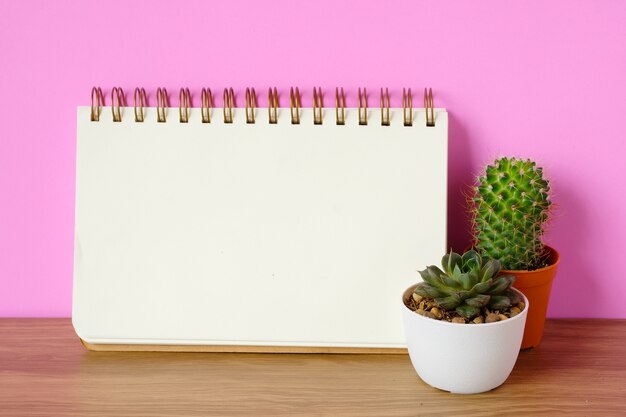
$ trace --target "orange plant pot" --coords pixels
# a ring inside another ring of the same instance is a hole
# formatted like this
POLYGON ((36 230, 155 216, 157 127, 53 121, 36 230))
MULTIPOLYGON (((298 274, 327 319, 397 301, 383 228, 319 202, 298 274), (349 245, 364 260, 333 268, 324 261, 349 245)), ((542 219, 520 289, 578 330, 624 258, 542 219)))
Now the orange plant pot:
POLYGON ((529 299, 529 307, 521 348, 524 349, 538 346, 542 338, 551 289, 553 280, 556 274, 560 258, 559 253, 553 248, 545 246, 550 251, 549 262, 549 266, 539 269, 531 271, 521 270, 503 270, 502 273, 513 275, 517 278, 513 286, 522 292, 529 299))

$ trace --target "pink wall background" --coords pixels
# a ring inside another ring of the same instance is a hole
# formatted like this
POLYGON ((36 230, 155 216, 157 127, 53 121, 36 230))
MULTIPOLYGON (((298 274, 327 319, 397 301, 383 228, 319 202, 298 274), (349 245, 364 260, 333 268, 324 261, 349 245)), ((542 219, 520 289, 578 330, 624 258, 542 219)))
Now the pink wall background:
POLYGON ((228 85, 239 91, 238 102, 243 103, 241 91, 249 85, 264 93, 273 84, 279 88, 283 105, 287 103, 288 86, 298 85, 304 93, 304 105, 310 106, 312 85, 324 86, 330 106, 335 85, 346 88, 348 104, 355 105, 356 87, 365 86, 373 93, 381 86, 390 86, 392 105, 400 106, 403 85, 418 91, 426 86, 434 87, 436 104, 450 110, 449 205, 450 244, 461 250, 469 241, 462 191, 483 164, 500 155, 531 156, 544 165, 552 181, 558 210, 547 241, 562 252, 562 265, 554 286, 549 315, 553 317, 626 317, 626 280, 620 264, 626 250, 624 240, 626 108, 626 2, 614 1, 501 1, 464 2, 434 1, 262 1, 178 2, 156 0, 145 2, 108 0, 96 2, 0 1, 0 316, 69 316, 71 312, 75 163, 75 106, 88 104, 91 85, 101 85, 107 95, 116 84, 124 88, 131 102, 134 86, 146 86, 152 105, 158 85, 170 90, 172 106, 177 105, 178 87, 189 86, 198 105, 200 88, 207 86, 218 92, 228 85))

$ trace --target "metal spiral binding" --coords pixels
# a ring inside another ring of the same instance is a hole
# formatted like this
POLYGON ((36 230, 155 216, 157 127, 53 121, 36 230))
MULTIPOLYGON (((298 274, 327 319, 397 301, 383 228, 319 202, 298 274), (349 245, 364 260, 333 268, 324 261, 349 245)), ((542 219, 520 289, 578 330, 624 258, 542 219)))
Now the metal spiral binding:
POLYGON ((380 99, 381 121, 381 125, 386 126, 390 126, 390 102, 388 88, 385 89, 383 94, 383 88, 381 88, 380 93, 380 99))
POLYGON ((158 88, 157 91, 156 98, 157 104, 156 102, 157 116, 157 122, 162 123, 166 122, 167 110, 166 110, 169 106, 169 99, 167 91, 165 88, 158 88))
POLYGON ((246 123, 251 124, 255 124, 255 110, 257 106, 257 102, 256 93, 254 88, 246 88, 246 123))
POLYGON ((434 127, 435 125, 434 109, 432 89, 428 89, 428 93, 426 87, 424 90, 424 105, 426 113, 426 127, 434 127))
POLYGON ((104 100, 102 92, 100 87, 93 87, 91 93, 91 112, 90 121, 99 121, 102 108, 104 104, 104 100))
POLYGON ((291 87, 290 92, 290 100, 291 122, 293 124, 300 124, 300 118, 301 96, 298 87, 295 88, 291 87))
POLYGON ((368 125, 368 116, 367 91, 364 87, 362 93, 360 87, 358 90, 358 101, 359 101, 358 105, 359 125, 368 125))
POLYGON ((410 87, 407 92, 407 90, 403 88, 403 106, 404 126, 413 126, 413 116, 412 97, 412 93, 410 87))
POLYGON ((213 102, 212 93, 209 88, 203 88, 201 94, 201 103, 202 123, 211 123, 211 108, 213 108, 213 102))
POLYGON ((277 90, 275 86, 273 89, 269 87, 268 98, 268 106, 269 124, 278 124, 278 108, 279 106, 277 90))
POLYGON ((145 116, 144 107, 148 107, 146 93, 144 88, 135 88, 133 96, 134 108, 135 122, 144 122, 145 116))
POLYGON ((224 90, 223 103, 224 123, 231 124, 233 123, 233 107, 235 104, 234 96, 234 92, 232 88, 225 88, 224 90))
MULTIPOLYGON (((123 117, 123 107, 127 107, 126 98, 122 87, 113 87, 111 93, 111 109, 113 122, 121 122, 123 117)), ((135 122, 144 123, 148 104, 146 91, 142 88, 134 88, 133 100, 135 122)), ((181 87, 179 95, 179 123, 188 123, 192 106, 190 89, 181 87)), ((346 125, 346 103, 344 87, 335 87, 335 112, 337 125, 346 125)), ((166 88, 158 88, 156 94, 156 102, 157 122, 164 123, 167 119, 167 110, 170 106, 168 94, 166 88)), ((91 104, 90 121, 99 121, 104 104, 104 96, 100 87, 93 87, 91 91, 91 104)), ((402 94, 403 124, 408 127, 413 126, 413 100, 411 88, 403 88, 402 94)), ((258 106, 255 88, 246 88, 245 100, 246 122, 254 125, 258 106)), ((201 95, 201 117, 202 123, 211 123, 211 109, 215 106, 210 88, 203 88, 201 95)), ((298 87, 290 87, 290 115, 292 124, 300 124, 301 95, 298 87)), ((318 125, 323 124, 323 92, 321 87, 313 87, 313 124, 318 125)), ((224 123, 233 124, 235 101, 235 96, 233 88, 225 88, 223 104, 224 123)), ((381 126, 390 126, 391 122, 389 88, 380 88, 380 99, 381 126)), ((277 88, 273 87, 268 89, 268 118, 269 124, 278 124, 278 113, 279 105, 277 88)), ((358 125, 368 125, 368 100, 366 88, 358 88, 358 125)), ((433 93, 431 88, 424 88, 424 105, 426 117, 426 127, 435 127, 435 119, 433 93)))
POLYGON ((343 87, 340 88, 342 89, 336 88, 336 125, 345 125, 345 96, 343 87), (341 107, 341 113, 340 109, 341 107))
POLYGON ((113 87, 111 97, 111 107, 113 122, 122 122, 122 116, 121 107, 126 107, 124 92, 120 87, 113 87))
POLYGON ((313 88, 313 107, 314 125, 321 125, 323 122, 323 97, 321 87, 313 88))
POLYGON ((188 88, 181 88, 179 94, 179 123, 188 123, 189 119, 189 108, 191 105, 191 97, 190 92, 188 88))

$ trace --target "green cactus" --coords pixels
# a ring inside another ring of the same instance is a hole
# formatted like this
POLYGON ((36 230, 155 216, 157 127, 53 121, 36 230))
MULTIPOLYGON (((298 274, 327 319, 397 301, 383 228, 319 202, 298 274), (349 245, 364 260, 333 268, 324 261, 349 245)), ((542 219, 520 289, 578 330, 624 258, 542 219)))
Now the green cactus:
POLYGON ((501 268, 499 261, 483 258, 474 250, 466 251, 462 256, 452 251, 442 258, 443 271, 435 266, 429 266, 424 270, 419 272, 423 279, 416 287, 414 292, 422 297, 433 299, 438 306, 448 311, 455 310, 459 315, 470 319, 480 314, 483 307, 488 307, 495 310, 501 310, 513 306, 523 299, 510 288, 516 277, 509 275, 499 275, 501 268))
POLYGON ((473 220, 474 247, 484 256, 500 261, 505 270, 532 270, 544 266, 547 252, 541 240, 551 207, 549 182, 543 177, 543 170, 532 161, 504 157, 487 166, 484 174, 478 177, 474 192, 470 199, 470 204, 473 220))

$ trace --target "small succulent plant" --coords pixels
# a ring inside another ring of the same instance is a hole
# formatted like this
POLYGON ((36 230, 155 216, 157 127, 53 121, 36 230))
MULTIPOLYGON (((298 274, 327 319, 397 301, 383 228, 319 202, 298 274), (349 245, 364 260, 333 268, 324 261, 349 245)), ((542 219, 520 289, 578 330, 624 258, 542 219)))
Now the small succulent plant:
POLYGON ((500 261, 505 270, 532 270, 544 266, 547 252, 541 240, 545 229, 545 225, 549 218, 551 206, 549 181, 543 177, 543 170, 530 160, 502 157, 486 167, 484 174, 478 177, 469 202, 473 219, 474 247, 483 255, 500 261))
POLYGON ((480 254, 473 250, 470 250, 461 255, 452 251, 442 257, 443 270, 433 265, 419 272, 424 281, 416 285, 414 292, 422 297, 434 299, 435 303, 441 308, 449 311, 454 310, 458 314, 468 319, 472 318, 480 314, 484 306, 494 310, 500 310, 508 308, 518 303, 522 298, 510 288, 516 277, 509 275, 500 275, 501 265, 497 260, 483 258, 480 254))

